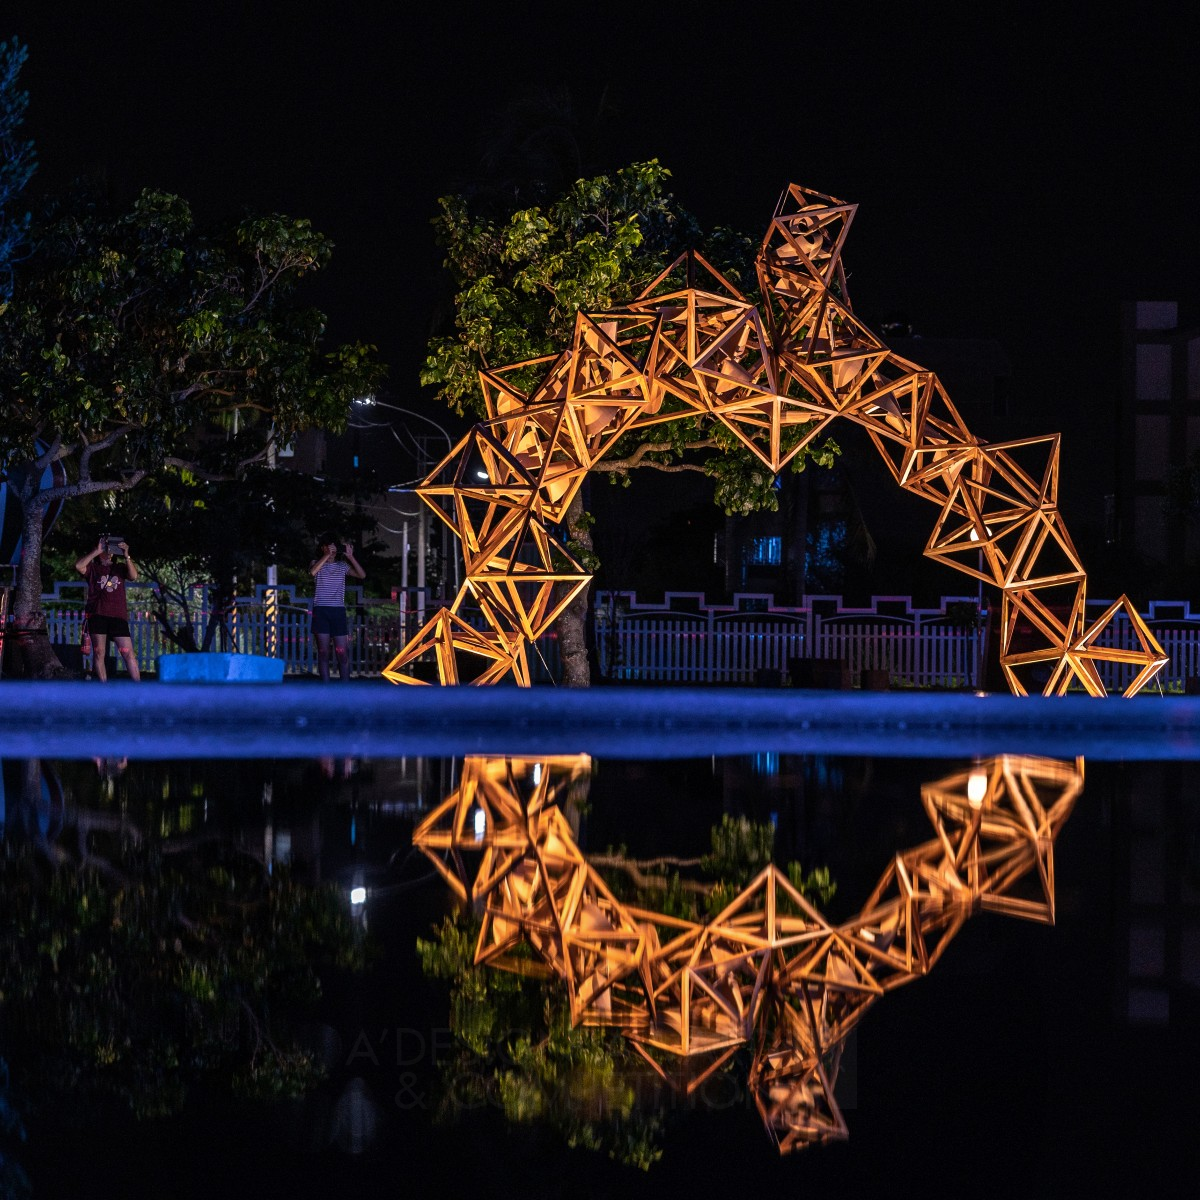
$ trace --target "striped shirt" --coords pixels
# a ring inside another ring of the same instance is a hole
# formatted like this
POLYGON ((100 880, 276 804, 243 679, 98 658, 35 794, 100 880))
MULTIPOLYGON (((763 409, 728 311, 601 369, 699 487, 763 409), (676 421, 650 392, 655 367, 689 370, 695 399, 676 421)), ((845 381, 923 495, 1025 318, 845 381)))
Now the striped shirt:
POLYGON ((343 607, 345 600, 345 582, 349 567, 347 562, 335 559, 319 569, 315 576, 314 606, 328 606, 343 607))

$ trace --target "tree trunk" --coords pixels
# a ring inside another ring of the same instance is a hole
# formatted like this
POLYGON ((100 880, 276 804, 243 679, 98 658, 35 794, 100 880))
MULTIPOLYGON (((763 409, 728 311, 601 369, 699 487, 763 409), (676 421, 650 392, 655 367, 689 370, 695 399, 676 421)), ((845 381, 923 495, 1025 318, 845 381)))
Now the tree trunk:
POLYGON ((723 557, 724 589, 726 598, 730 598, 742 587, 738 569, 740 564, 741 549, 737 533, 737 526, 735 517, 727 515, 724 519, 723 557))
MULTIPOLYGON (((562 613, 556 622, 562 666, 562 682, 565 687, 588 688, 591 683, 591 667, 588 648, 587 623, 591 582, 589 582, 562 613)), ((578 492, 569 507, 566 519, 570 541, 585 551, 591 552, 593 543, 587 523, 582 520, 584 513, 582 497, 578 492)))
POLYGON ((779 602, 787 605, 802 606, 805 592, 805 579, 808 505, 812 471, 806 470, 798 475, 790 474, 784 479, 784 501, 781 505, 781 518, 783 581, 779 602))
POLYGON ((70 677, 51 649, 47 633, 45 615, 41 602, 41 557, 45 503, 39 503, 37 483, 40 473, 31 469, 25 473, 19 493, 23 513, 22 551, 13 603, 5 639, 6 658, 5 673, 11 677, 30 679, 60 679, 70 677))

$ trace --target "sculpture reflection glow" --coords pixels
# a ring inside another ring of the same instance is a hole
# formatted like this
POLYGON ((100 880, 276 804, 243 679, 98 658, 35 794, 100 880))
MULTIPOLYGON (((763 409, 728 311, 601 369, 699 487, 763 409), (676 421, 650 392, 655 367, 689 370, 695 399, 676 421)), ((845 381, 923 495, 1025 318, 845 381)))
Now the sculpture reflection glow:
POLYGON ((615 1026, 663 1078, 691 1092, 745 1045, 753 1049, 749 1080, 763 1121, 783 1152, 848 1135, 833 1093, 847 1036, 871 1006, 890 991, 929 972, 969 915, 986 910, 1051 924, 1055 918, 1053 845, 1083 786, 1083 762, 1001 755, 922 787, 922 803, 935 832, 933 839, 897 854, 858 913, 835 926, 771 864, 709 922, 701 924, 619 902, 576 844, 560 801, 591 769, 587 755, 551 758, 466 758, 460 784, 416 829, 413 839, 458 895, 483 910, 475 962, 525 972, 538 966, 562 979, 573 1024, 615 1026), (487 814, 481 838, 472 811, 487 814), (535 963, 517 953, 521 945, 534 951, 535 963))

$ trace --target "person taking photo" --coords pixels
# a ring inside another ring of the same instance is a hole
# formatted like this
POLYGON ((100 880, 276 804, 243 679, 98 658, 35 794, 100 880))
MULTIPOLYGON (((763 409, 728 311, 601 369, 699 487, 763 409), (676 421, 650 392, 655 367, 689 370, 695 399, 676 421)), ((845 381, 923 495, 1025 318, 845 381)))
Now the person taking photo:
POLYGON ((321 680, 328 682, 330 678, 329 657, 331 639, 342 682, 350 680, 350 664, 348 650, 348 623, 345 608, 345 582, 348 574, 359 580, 365 578, 365 572, 356 560, 350 542, 343 543, 345 558, 339 558, 338 543, 331 537, 326 537, 318 548, 320 556, 310 564, 310 573, 316 579, 312 612, 312 632, 316 643, 318 666, 321 680))
POLYGON ((126 588, 126 581, 137 581, 138 571, 125 542, 102 537, 96 547, 77 561, 74 567, 87 581, 86 619, 93 650, 93 668, 96 678, 102 682, 107 681, 106 651, 109 640, 113 640, 118 652, 124 661, 131 681, 140 681, 140 673, 130 634, 126 588), (115 560, 112 549, 124 559, 120 562, 115 560))

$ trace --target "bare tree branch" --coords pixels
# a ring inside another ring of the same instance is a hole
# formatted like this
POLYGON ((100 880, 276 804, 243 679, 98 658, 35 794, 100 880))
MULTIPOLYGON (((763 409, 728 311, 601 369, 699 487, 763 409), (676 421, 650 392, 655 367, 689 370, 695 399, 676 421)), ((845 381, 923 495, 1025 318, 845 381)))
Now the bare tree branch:
POLYGON ((717 443, 712 439, 704 439, 677 446, 661 443, 648 442, 641 445, 628 458, 616 460, 606 460, 594 469, 600 471, 623 473, 642 467, 647 467, 670 473, 674 473, 688 470, 704 472, 704 466, 700 464, 684 463, 660 463, 646 456, 657 453, 677 453, 694 450, 717 449, 717 443))
POLYGON ((144 468, 131 472, 121 480, 79 480, 61 487, 46 489, 38 492, 30 501, 31 505, 43 508, 57 500, 83 495, 115 491, 126 491, 137 485, 149 473, 144 468))
POLYGON ((93 442, 88 442, 84 437, 80 459, 79 474, 80 481, 89 481, 91 477, 90 472, 91 459, 94 454, 111 448, 123 437, 134 431, 136 425, 126 423, 93 442))
POLYGON ((56 434, 55 438, 47 450, 40 456, 34 460, 33 467, 35 471, 44 471, 46 467, 63 455, 62 442, 61 436, 56 434))
MULTIPOLYGON (((622 855, 590 855, 589 860, 594 866, 618 869, 626 873, 637 886, 645 889, 664 890, 673 882, 665 877, 645 874, 647 868, 668 866, 683 867, 694 867, 700 865, 701 859, 683 859, 672 857, 662 857, 641 861, 629 859, 622 855)), ((679 880, 678 885, 682 890, 705 896, 711 889, 711 884, 690 880, 679 880)))

